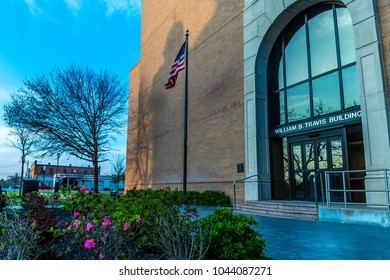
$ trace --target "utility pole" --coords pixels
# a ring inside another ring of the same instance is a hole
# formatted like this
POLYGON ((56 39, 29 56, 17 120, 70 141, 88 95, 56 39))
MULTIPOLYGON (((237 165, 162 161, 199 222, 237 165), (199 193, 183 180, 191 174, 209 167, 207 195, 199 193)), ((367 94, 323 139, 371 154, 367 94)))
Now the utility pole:
MULTIPOLYGON (((15 178, 14 187, 14 191, 15 191, 17 183, 18 177, 18 173, 15 173, 15 178)), ((20 191, 21 193, 21 188, 20 191)))
POLYGON ((29 162, 27 159, 26 170, 26 176, 25 174, 26 179, 29 179, 30 178, 29 169, 29 162))

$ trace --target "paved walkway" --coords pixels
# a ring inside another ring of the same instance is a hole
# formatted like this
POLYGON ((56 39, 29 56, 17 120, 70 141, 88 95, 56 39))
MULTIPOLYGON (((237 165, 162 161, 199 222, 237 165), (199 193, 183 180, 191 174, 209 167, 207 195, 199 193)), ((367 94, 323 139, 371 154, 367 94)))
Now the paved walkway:
MULTIPOLYGON (((277 260, 390 260, 390 228, 385 228, 357 225, 324 222, 277 218, 254 215, 250 215, 260 224, 256 228, 263 236, 266 241, 267 249, 266 254, 269 258, 277 260)), ((198 207, 200 216, 204 216, 213 212, 214 207, 202 207, 198 207)))

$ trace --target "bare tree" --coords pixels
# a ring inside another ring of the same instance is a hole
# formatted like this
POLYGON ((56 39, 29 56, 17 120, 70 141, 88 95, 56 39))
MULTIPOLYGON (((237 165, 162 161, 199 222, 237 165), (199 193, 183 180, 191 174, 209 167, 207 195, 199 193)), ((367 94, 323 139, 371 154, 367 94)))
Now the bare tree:
POLYGON ((59 153, 67 153, 80 159, 92 162, 94 173, 94 192, 98 192, 98 185, 99 163, 106 160, 103 156, 110 151, 110 141, 116 133, 121 133, 126 123, 127 101, 127 89, 120 81, 117 75, 112 74, 105 70, 95 71, 90 68, 72 65, 65 69, 56 68, 46 74, 40 75, 33 79, 27 79, 17 93, 13 93, 11 102, 4 106, 4 117, 5 121, 20 123, 29 130, 37 134, 40 139, 38 149, 43 152, 43 156, 53 156, 59 153))
MULTIPOLYGON (((20 125, 13 127, 10 133, 10 135, 15 137, 16 139, 17 140, 6 139, 12 144, 8 145, 17 149, 20 150, 21 154, 22 165, 21 166, 21 173, 20 180, 21 184, 20 193, 21 193, 23 186, 24 165, 26 161, 26 157, 32 153, 34 145, 36 145, 38 140, 35 134, 30 132, 25 128, 20 125)), ((7 123, 7 125, 11 125, 9 124, 7 123)))
POLYGON ((112 176, 114 180, 118 185, 119 188, 119 185, 120 181, 124 181, 125 177, 126 165, 126 157, 123 155, 118 155, 114 156, 112 161, 111 162, 111 168, 112 176))
POLYGON ((5 185, 2 187, 7 186, 9 187, 7 188, 14 188, 14 191, 18 184, 20 187, 20 181, 19 183, 20 177, 18 173, 15 173, 15 175, 11 175, 7 176, 7 179, 5 181, 5 185))

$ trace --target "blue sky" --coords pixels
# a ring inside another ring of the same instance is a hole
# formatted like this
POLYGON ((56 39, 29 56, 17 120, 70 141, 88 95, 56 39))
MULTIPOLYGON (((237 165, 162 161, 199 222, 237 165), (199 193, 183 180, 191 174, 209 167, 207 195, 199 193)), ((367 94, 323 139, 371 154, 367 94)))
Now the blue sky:
MULTIPOLYGON (((2 105, 10 100, 10 94, 23 85, 23 80, 48 71, 54 67, 60 67, 67 66, 72 63, 86 65, 96 69, 105 68, 118 75, 124 84, 128 84, 128 70, 139 60, 140 39, 141 0, 0 0, 0 116, 4 115, 2 105)), ((4 122, 0 118, 0 178, 5 178, 9 175, 20 171, 20 153, 17 149, 8 147, 7 142, 9 129, 4 126, 4 122)), ((113 142, 113 154, 125 154, 126 135, 118 137, 117 143, 113 142)), ((70 163, 80 165, 89 164, 64 156, 60 159, 60 163, 66 164, 70 163)), ((109 173, 110 163, 102 164, 102 174, 109 173)), ((45 159, 39 161, 55 163, 56 159, 45 159)), ((30 163, 35 158, 29 157, 30 163)))

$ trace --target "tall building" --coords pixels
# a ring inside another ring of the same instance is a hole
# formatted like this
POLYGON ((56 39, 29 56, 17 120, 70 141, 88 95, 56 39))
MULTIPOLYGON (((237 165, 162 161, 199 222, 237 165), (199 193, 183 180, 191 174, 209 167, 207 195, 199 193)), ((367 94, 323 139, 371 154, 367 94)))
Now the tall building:
POLYGON ((165 1, 149 0, 142 3, 141 58, 130 71, 129 116, 126 187, 138 186, 151 187, 168 186, 181 189, 183 156, 183 92, 184 74, 180 73, 175 87, 168 90, 164 88, 172 62, 185 39, 185 29, 189 28, 188 83, 188 190, 214 189, 223 191, 232 196, 234 179, 254 176, 237 190, 238 202, 253 200, 272 200, 323 201, 327 207, 355 208, 357 204, 377 210, 389 207, 388 180, 390 165, 388 81, 390 77, 390 0, 349 0, 335 1, 313 0, 213 0, 201 1, 175 0, 165 1))

